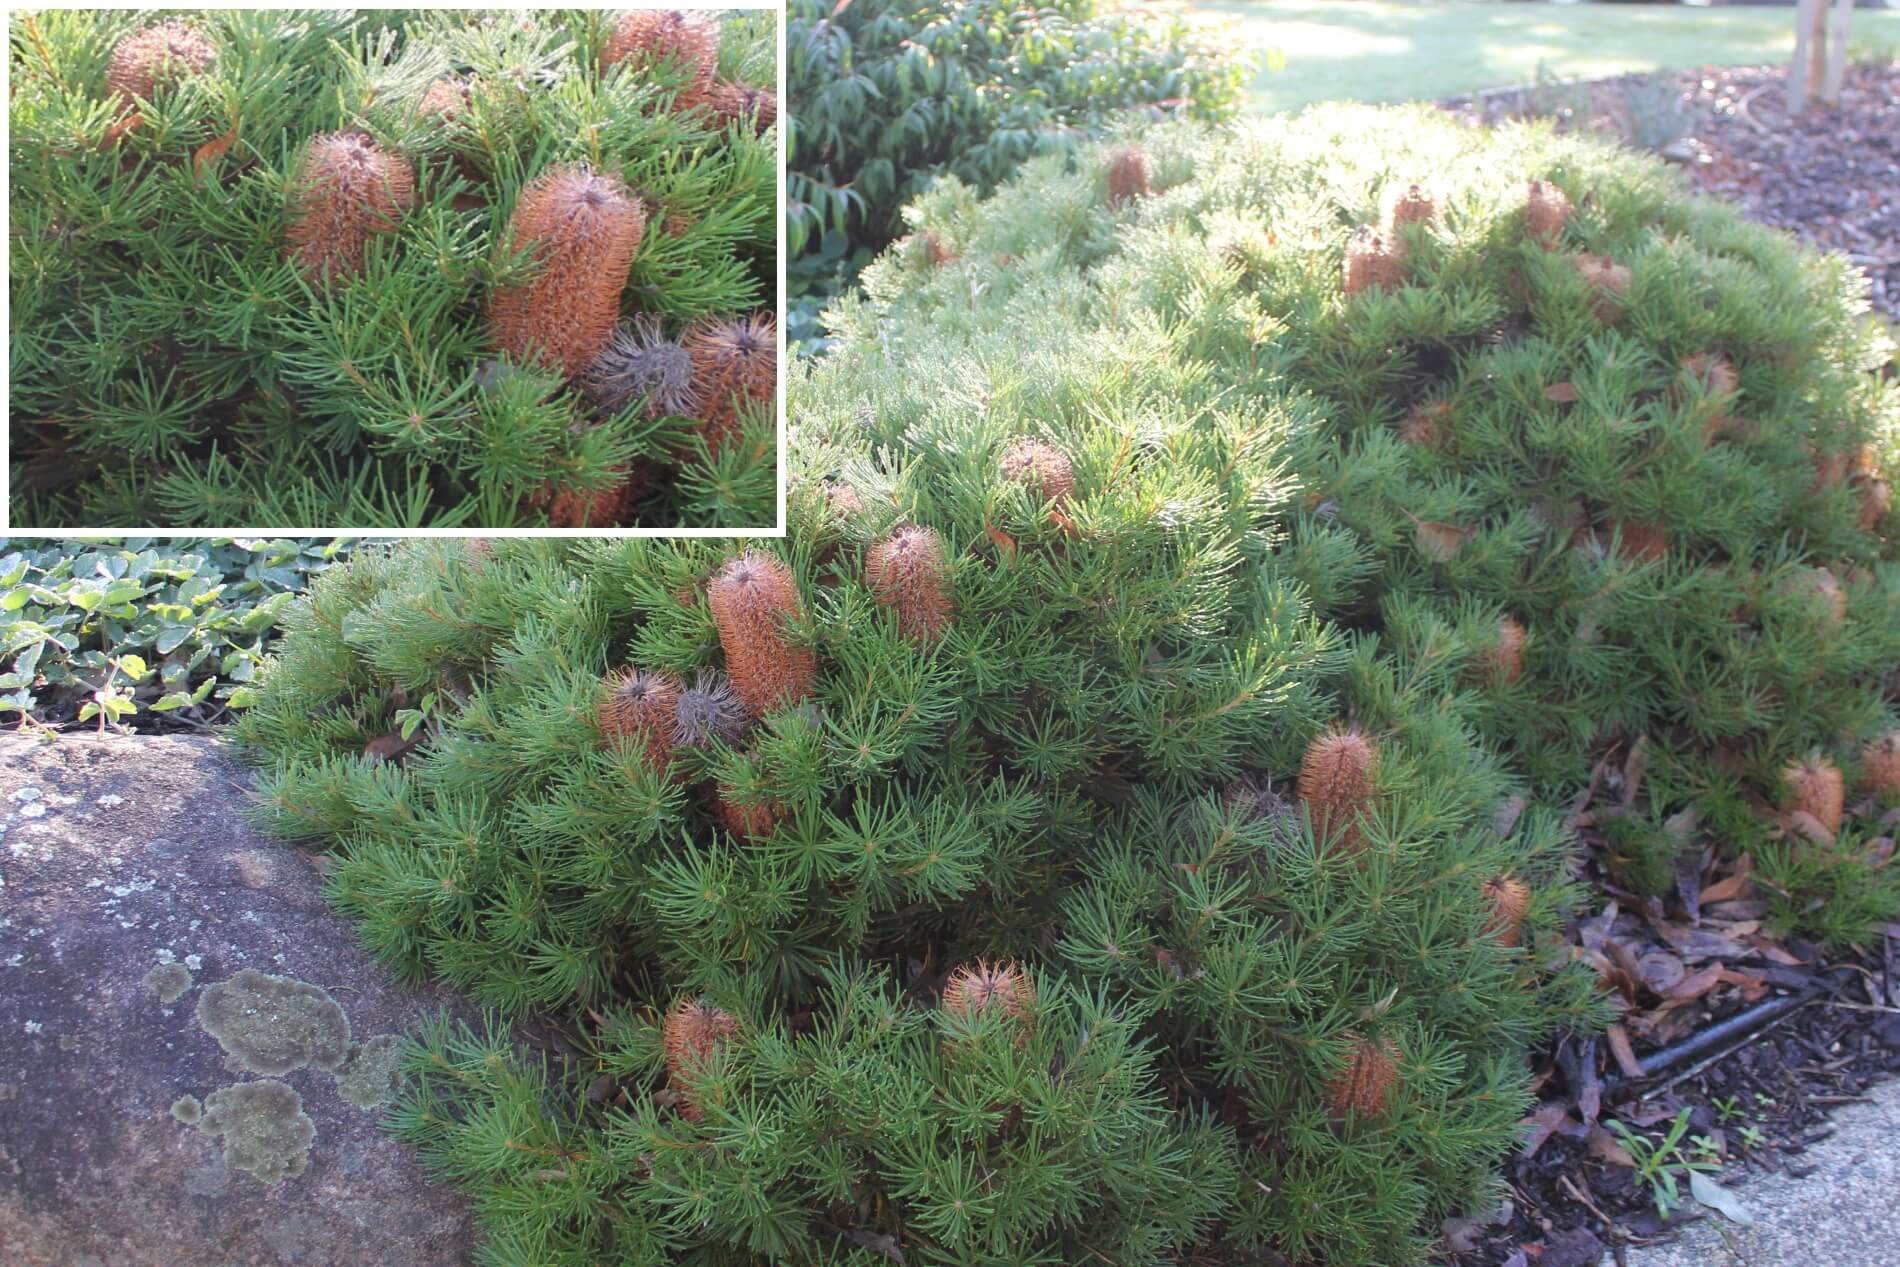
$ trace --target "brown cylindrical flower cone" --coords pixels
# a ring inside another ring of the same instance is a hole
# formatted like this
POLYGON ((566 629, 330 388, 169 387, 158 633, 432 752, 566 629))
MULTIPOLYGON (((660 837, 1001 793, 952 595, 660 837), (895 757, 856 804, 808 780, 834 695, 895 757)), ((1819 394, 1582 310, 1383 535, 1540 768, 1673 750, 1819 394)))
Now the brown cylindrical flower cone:
POLYGON ((669 673, 627 669, 608 676, 596 716, 599 729, 609 743, 621 742, 636 745, 642 750, 646 766, 661 774, 668 772, 672 761, 675 713, 682 687, 678 679, 669 673))
POLYGON ((1134 199, 1148 195, 1151 190, 1151 175, 1147 157, 1143 151, 1134 147, 1122 147, 1109 152, 1107 166, 1107 179, 1108 197, 1111 206, 1121 206, 1134 199))
POLYGON ((1893 491, 1886 481, 1875 478, 1855 482, 1860 501, 1856 525, 1863 531, 1873 531, 1893 505, 1893 491))
POLYGON ((1611 534, 1620 544, 1620 554, 1626 560, 1646 562, 1662 560, 1666 555, 1668 544, 1666 526, 1660 521, 1620 518, 1612 521, 1611 534))
POLYGON ((1864 745, 1862 753, 1862 785, 1868 790, 1886 796, 1900 796, 1900 730, 1864 745))
POLYGON ((957 251, 932 230, 926 230, 920 236, 921 248, 932 267, 941 267, 958 259, 957 251))
POLYGON ((107 87, 129 107, 134 96, 150 100, 158 84, 175 82, 190 74, 210 70, 216 59, 216 51, 205 36, 181 21, 168 20, 125 35, 114 46, 107 69, 107 87))
POLYGON ((1370 229, 1361 229, 1347 245, 1344 262, 1344 294, 1351 298, 1368 289, 1390 292, 1399 288, 1404 282, 1403 268, 1406 256, 1405 244, 1397 238, 1385 236, 1370 229))
POLYGON ((749 402, 772 401, 777 387, 777 338, 775 318, 769 312, 759 312, 747 317, 704 319, 687 331, 681 341, 690 358, 693 371, 693 390, 700 402, 708 446, 715 455, 738 436, 740 427, 739 410, 749 402))
POLYGON ((715 93, 720 34, 716 23, 697 13, 648 9, 630 11, 621 18, 602 49, 602 69, 623 64, 631 70, 649 69, 666 61, 675 64, 687 79, 674 101, 674 109, 684 111, 708 104, 715 93))
POLYGON ((734 83, 721 82, 714 85, 709 95, 707 104, 718 124, 723 127, 734 122, 748 122, 755 134, 762 135, 776 123, 778 115, 778 100, 774 93, 766 89, 750 87, 734 83))
POLYGON ((1000 464, 1003 475, 1010 480, 1027 485, 1046 503, 1053 503, 1059 508, 1066 504, 1074 489, 1073 469, 1069 458, 1060 450, 1038 440, 1022 438, 1015 441, 1003 455, 1000 464))
POLYGON ((1838 835, 1843 820, 1844 806, 1844 781, 1841 771, 1829 761, 1819 757, 1791 764, 1783 772, 1783 809, 1808 814, 1831 835, 1838 835))
POLYGON ((1508 685, 1516 682, 1521 678, 1523 667, 1523 651, 1527 638, 1527 631, 1523 625, 1508 615, 1498 620, 1495 639, 1482 655, 1479 665, 1483 677, 1487 680, 1508 685))
POLYGON ((733 835, 745 839, 756 839, 770 834, 778 824, 780 807, 772 801, 744 802, 735 799, 733 789, 721 783, 717 789, 714 805, 715 816, 721 825, 733 835))
POLYGON ((320 134, 310 140, 290 186, 287 228, 288 256, 308 281, 319 284, 360 274, 369 242, 377 235, 394 232, 415 201, 414 170, 406 159, 381 149, 370 137, 359 133, 320 134))
POLYGON ((1306 749, 1298 780, 1298 791, 1322 848, 1336 848, 1350 854, 1359 852, 1365 844, 1359 818, 1375 804, 1379 753, 1371 738, 1357 729, 1331 731, 1314 739, 1306 749))
POLYGON ((1623 298, 1632 282, 1631 269, 1616 263, 1610 257, 1579 252, 1570 258, 1580 278, 1591 292, 1590 305, 1593 315, 1604 324, 1613 324, 1623 316, 1623 298))
POLYGON ((1399 428, 1398 435, 1404 443, 1416 447, 1437 450, 1444 446, 1449 437, 1451 406, 1449 402, 1441 401, 1412 406, 1399 428))
POLYGON ((467 110, 471 88, 470 81, 455 77, 445 77, 434 80, 417 103, 417 114, 445 123, 451 122, 467 110))
POLYGON ((1527 187, 1525 206, 1525 226, 1530 236, 1548 251, 1557 247, 1573 210, 1571 202, 1560 188, 1546 181, 1531 181, 1527 187))
POLYGON ((620 482, 590 492, 564 487, 547 490, 537 499, 547 504, 549 525, 558 528, 601 528, 622 526, 632 517, 636 503, 646 488, 651 475, 648 465, 636 459, 634 466, 611 468, 623 477, 620 482))
POLYGON ((1532 894, 1529 885, 1520 879, 1508 876, 1497 876, 1485 882, 1480 891, 1489 911, 1485 927, 1487 932, 1495 932, 1501 945, 1512 947, 1519 945, 1522 923, 1529 908, 1532 894))
POLYGON ((900 631, 908 639, 927 646, 936 643, 951 621, 952 607, 949 595, 949 571, 942 542, 932 529, 911 525, 897 529, 866 551, 865 581, 877 599, 896 613, 900 631))
POLYGON ((1389 224, 1393 231, 1406 224, 1429 223, 1435 220, 1437 211, 1436 202, 1432 195, 1418 184, 1413 184, 1393 201, 1389 215, 1389 224))
POLYGON ((497 289, 489 298, 488 315, 497 345, 519 363, 534 362, 574 378, 592 364, 613 336, 632 262, 645 232, 647 216, 643 205, 616 176, 595 173, 584 165, 564 165, 544 171, 523 190, 509 225, 508 238, 512 250, 529 249, 540 266, 528 281, 497 289))
POLYGON ((682 999, 666 1016, 662 1024, 662 1037, 670 1083, 679 1096, 681 1115, 692 1122, 703 1118, 703 1110, 697 1101, 698 1083, 697 1072, 709 1061, 720 1046, 738 1032, 738 1021, 731 1013, 698 999, 682 999))
POLYGON ((803 607, 793 575, 785 563, 772 555, 751 550, 727 563, 708 586, 708 601, 725 654, 727 673, 741 702, 754 717, 797 703, 810 695, 817 670, 812 648, 794 645, 788 639, 788 625, 802 617, 803 607))
POLYGON ((1335 1113, 1341 1117, 1353 1112, 1361 1116, 1378 1116, 1386 1110, 1391 1094, 1399 1082, 1398 1062, 1403 1056, 1398 1044, 1390 1038, 1373 1039, 1349 1033, 1346 1037, 1352 1045, 1352 1053, 1346 1066, 1329 1084, 1328 1095, 1335 1113))
POLYGON ((986 1010, 995 1010, 1020 1023, 1022 1036, 1026 1037, 1032 1020, 1037 997, 1033 981, 1019 965, 1008 962, 990 963, 980 960, 974 967, 962 966, 952 972, 944 987, 940 1004, 946 1013, 969 1017, 986 1010))
POLYGON ((1803 597, 1809 599, 1818 611, 1824 614, 1831 625, 1838 627, 1845 621, 1848 604, 1848 595, 1831 569, 1815 567, 1800 567, 1793 570, 1778 586, 1780 593, 1787 597, 1803 597))

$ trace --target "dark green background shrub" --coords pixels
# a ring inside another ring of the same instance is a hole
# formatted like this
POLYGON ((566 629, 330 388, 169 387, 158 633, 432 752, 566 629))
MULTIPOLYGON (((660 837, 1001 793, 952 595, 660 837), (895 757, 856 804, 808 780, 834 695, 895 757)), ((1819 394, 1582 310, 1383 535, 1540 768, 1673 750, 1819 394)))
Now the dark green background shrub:
POLYGON ((1526 1050, 1544 1034, 1593 1018, 1589 977, 1550 967, 1555 926, 1574 897, 1555 813, 1508 814, 1513 783, 1471 740, 1471 698, 1452 664, 1405 663, 1315 622, 1285 571, 1286 445, 1312 421, 1286 402, 1229 402, 1215 385, 1062 321, 1053 310, 984 365, 918 345, 901 374, 870 373, 856 356, 799 379, 789 537, 740 564, 727 543, 497 541, 368 552, 315 584, 238 735, 259 763, 259 822, 337 853, 326 891, 387 961, 464 986, 498 1008, 551 1007, 570 1019, 583 1059, 550 1071, 501 1057, 505 1043, 439 1030, 412 1057, 422 1081, 395 1121, 487 1209, 491 1252, 539 1262, 874 1261, 885 1244, 923 1262, 1260 1261, 1271 1251, 1344 1265, 1416 1262, 1444 1216, 1477 1206, 1528 1105, 1526 1050), (946 1005, 960 971, 984 962, 1028 974, 1035 1000, 967 1016, 946 1005), (796 693, 724 732, 679 720, 715 704, 722 670, 744 696, 761 664, 796 693), (673 1016, 716 1006, 732 1030, 697 1067, 662 1042, 673 1016), (1362 790, 1311 753, 1337 727, 1379 754, 1362 790), (733 626, 734 567, 771 583, 783 619, 733 626), (434 698, 411 752, 390 757, 405 711, 434 698), (906 573, 892 560, 927 527, 933 566, 906 573), (673 691, 701 692, 692 713, 674 712, 673 691))
MULTIPOLYGON (((1232 133, 1165 127, 1142 137, 1153 192, 1117 205, 1108 199, 1105 150, 1037 161, 986 204, 954 182, 923 198, 915 221, 946 246, 938 258, 893 250, 864 274, 869 301, 841 306, 841 357, 862 346, 863 374, 904 378, 914 348, 1033 328, 1051 311, 1140 348, 1175 374, 1216 382, 1233 401, 1299 399, 1319 420, 1286 454, 1304 489, 1284 523, 1295 539, 1288 561, 1323 612, 1417 662, 1463 664, 1487 739, 1555 805, 1591 784, 1598 761, 1645 771, 1627 810, 1656 825, 1688 810, 1676 849, 1752 850, 1777 917, 1834 938, 1858 937, 1894 908, 1900 879, 1872 847, 1878 815, 1848 816, 1836 839, 1814 841, 1790 818, 1784 771, 1812 757, 1837 765, 1857 806, 1862 745, 1897 729, 1891 672, 1900 658, 1900 574, 1890 490, 1900 458, 1900 388, 1881 376, 1892 342, 1868 315, 1863 282, 1841 259, 1816 254, 1714 202, 1691 197, 1659 161, 1537 128, 1486 133, 1429 111, 1333 108, 1232 133), (1527 222, 1529 181, 1549 182, 1572 204, 1541 241, 1527 222), (1390 210, 1415 182, 1436 205, 1431 218, 1393 229, 1390 210), (1345 294, 1346 257, 1356 253, 1395 284, 1345 294)), ((1647 885, 1674 872, 1654 858, 1623 877, 1647 885)), ((1619 849, 1642 833, 1633 822, 1612 828, 1619 849)))
POLYGON ((901 208, 945 171, 986 190, 1034 154, 1066 150, 1116 120, 1174 112, 1201 119, 1226 118, 1239 108, 1251 69, 1236 43, 1172 14, 1120 11, 1101 0, 1065 0, 1037 6, 1009 0, 790 0, 788 6, 788 217, 791 292, 788 337, 795 341, 818 341, 817 310, 851 281, 859 267, 902 231, 901 208))
MULTIPOLYGON (((698 318, 776 308, 776 135, 676 107, 686 81, 678 66, 599 72, 598 57, 616 16, 609 11, 430 11, 358 17, 346 11, 212 10, 181 13, 215 58, 203 73, 161 78, 132 128, 106 80, 115 45, 157 19, 139 11, 51 10, 10 16, 12 523, 17 527, 275 524, 472 527, 547 523, 549 495, 615 487, 633 464, 661 466, 637 511, 642 523, 770 526, 776 515, 772 409, 759 408, 743 440, 710 455, 692 418, 649 419, 637 404, 603 417, 558 374, 500 363, 483 309, 494 290, 536 275, 537 264, 503 252, 507 224, 523 186, 553 166, 580 161, 625 179, 651 218, 620 300, 624 314, 654 313, 673 335, 698 318), (361 275, 315 285, 285 258, 296 175, 311 137, 356 131, 415 165, 414 208, 370 243, 361 275), (448 78, 472 89, 447 122, 421 105, 448 78)), ((772 14, 725 14, 718 69, 726 79, 772 87, 777 59, 772 14)))
POLYGON ((52 725, 80 722, 143 728, 203 727, 247 705, 256 671, 285 607, 314 578, 349 556, 356 543, 346 537, 296 540, 149 538, 86 541, 0 538, 0 686, 0 716, 52 725))

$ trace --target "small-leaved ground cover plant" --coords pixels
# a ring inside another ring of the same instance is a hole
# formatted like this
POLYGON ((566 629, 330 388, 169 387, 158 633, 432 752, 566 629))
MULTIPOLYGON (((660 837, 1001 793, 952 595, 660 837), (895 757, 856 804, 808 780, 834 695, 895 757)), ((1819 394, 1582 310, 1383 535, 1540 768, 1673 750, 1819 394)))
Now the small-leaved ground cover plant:
MULTIPOLYGON (((1127 348, 1126 376, 1173 376, 1214 390, 1229 409, 1282 401, 1312 416, 1282 454, 1301 489, 1278 522, 1293 538, 1283 562, 1322 612, 1415 666, 1448 667, 1476 697, 1474 722, 1502 760, 1599 838, 1615 884, 1640 895, 1671 890, 1679 862, 1710 848, 1749 853, 1775 920, 1833 940, 1861 938, 1900 908, 1900 875, 1881 816, 1900 793, 1900 524, 1891 492, 1900 463, 1900 386, 1881 372, 1894 353, 1853 268, 1686 192, 1666 165, 1642 155, 1535 127, 1482 132, 1430 111, 1333 107, 1231 133, 1173 126, 1069 159, 1038 160, 988 202, 948 180, 913 209, 914 230, 939 250, 893 250, 864 274, 868 299, 837 306, 839 373, 882 397, 956 364, 945 380, 970 378, 1025 329, 1103 333, 1127 348)), ((1117 388, 1105 383, 1093 408, 1122 419, 1117 388)))
POLYGON ((771 526, 776 515, 776 29, 767 11, 442 11, 367 13, 316 10, 24 11, 11 15, 11 520, 18 527, 297 525, 482 527, 771 526))

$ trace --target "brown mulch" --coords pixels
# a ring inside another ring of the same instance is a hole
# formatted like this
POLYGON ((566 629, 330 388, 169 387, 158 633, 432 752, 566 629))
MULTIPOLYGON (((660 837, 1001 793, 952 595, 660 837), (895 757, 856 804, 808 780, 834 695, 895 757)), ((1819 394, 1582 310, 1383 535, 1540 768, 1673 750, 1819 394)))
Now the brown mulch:
MULTIPOLYGON (((1814 105, 1790 118, 1786 92, 1786 67, 1708 68, 1673 75, 1685 115, 1686 135, 1660 148, 1685 165, 1700 191, 1737 203, 1749 217, 1790 232, 1818 248, 1839 253, 1868 273, 1874 308, 1900 322, 1900 61, 1862 63, 1849 68, 1838 106, 1814 105)), ((1651 77, 1626 76, 1553 90, 1515 89, 1441 101, 1448 110, 1488 123, 1537 113, 1556 114, 1561 126, 1579 126, 1628 136, 1635 130, 1630 91, 1651 77)))
MULTIPOLYGON (((1607 1250, 1620 1265, 1629 1247, 1668 1237, 1671 1223, 1704 1215, 1685 1189, 1689 1174, 1678 1167, 1681 1202, 1663 1214, 1614 1122, 1654 1141, 1687 1114, 1682 1148, 1704 1137, 1709 1178, 1723 1185, 1763 1168, 1803 1175, 1801 1153, 1831 1132, 1825 1114, 1900 1070, 1900 922, 1851 952, 1775 935, 1749 858, 1727 857, 1685 820, 1672 893, 1648 897, 1622 888, 1597 825, 1641 802, 1645 744, 1606 756, 1572 810, 1582 849, 1583 875, 1600 904, 1568 930, 1572 956, 1592 966, 1619 1019, 1603 1035, 1565 1037, 1540 1056, 1534 1077, 1538 1106, 1526 1121, 1523 1147, 1504 1167, 1508 1198, 1491 1217, 1445 1225, 1445 1261, 1458 1267, 1594 1267, 1607 1250)), ((1867 797, 1850 807, 1856 838, 1868 838, 1875 857, 1891 858, 1900 812, 1867 797)), ((1794 813, 1778 830, 1806 834, 1822 828, 1794 813)))

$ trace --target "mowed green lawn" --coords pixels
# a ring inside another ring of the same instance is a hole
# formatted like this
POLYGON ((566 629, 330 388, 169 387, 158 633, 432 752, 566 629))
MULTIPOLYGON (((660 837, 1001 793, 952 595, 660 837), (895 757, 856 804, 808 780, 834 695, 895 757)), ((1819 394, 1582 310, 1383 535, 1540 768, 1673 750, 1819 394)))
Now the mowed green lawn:
MULTIPOLYGON (((1562 77, 1595 77, 1668 68, 1754 64, 1788 59, 1793 49, 1793 8, 1609 4, 1475 3, 1462 0, 1165 0, 1145 7, 1179 9, 1235 22, 1249 47, 1262 53, 1278 50, 1285 68, 1262 71, 1251 87, 1254 111, 1282 111, 1325 100, 1391 101, 1439 97, 1532 81, 1541 62, 1562 77)), ((1854 15, 1853 44, 1890 50, 1900 45, 1900 11, 1861 9, 1854 15)))

